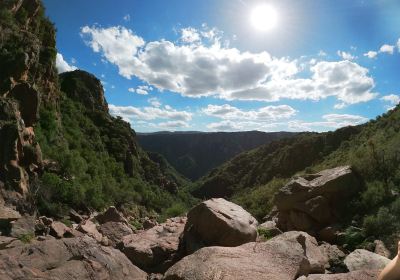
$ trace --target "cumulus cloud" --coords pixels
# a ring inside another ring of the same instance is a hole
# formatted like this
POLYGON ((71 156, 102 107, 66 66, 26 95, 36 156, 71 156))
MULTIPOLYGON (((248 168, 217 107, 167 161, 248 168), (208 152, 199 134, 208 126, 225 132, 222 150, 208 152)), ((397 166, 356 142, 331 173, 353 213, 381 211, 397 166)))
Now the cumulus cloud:
POLYGON ((202 112, 209 116, 211 116, 227 120, 231 120, 264 121, 273 121, 281 119, 286 119, 290 118, 296 114, 296 110, 289 106, 288 105, 270 106, 263 107, 257 110, 250 110, 246 111, 230 105, 226 104, 222 105, 209 105, 205 108, 202 109, 202 112))
POLYGON ((366 122, 368 119, 364 117, 356 115, 342 114, 328 114, 322 116, 322 121, 311 122, 307 122, 296 120, 288 122, 288 129, 296 131, 321 131, 332 130, 343 127, 348 126, 358 125, 366 122))
POLYGON ((181 29, 181 40, 186 43, 192 43, 201 41, 200 34, 197 30, 197 29, 189 27, 190 28, 185 28, 181 29))
POLYGON ((161 106, 162 104, 159 100, 158 98, 154 97, 152 98, 150 98, 147 100, 149 104, 150 104, 154 107, 158 107, 157 108, 161 106))
POLYGON ((377 57, 378 53, 379 52, 374 51, 370 51, 364 54, 364 56, 365 56, 372 59, 377 57))
POLYGON ((397 46, 399 53, 400 51, 400 37, 397 42, 397 46))
POLYGON ((125 77, 132 77, 131 68, 135 66, 136 60, 135 58, 139 48, 145 45, 144 39, 133 34, 131 30, 118 26, 114 27, 104 28, 85 26, 81 28, 81 36, 88 36, 92 39, 86 42, 92 49, 93 51, 98 53, 101 52, 105 59, 111 63, 118 65, 120 74, 125 77))
POLYGON ((56 67, 58 71, 58 73, 69 72, 69 71, 73 71, 77 69, 78 68, 72 65, 69 65, 64 59, 62 54, 58 53, 57 52, 56 59, 56 67))
POLYGON ((153 90, 153 88, 149 86, 143 85, 142 86, 138 86, 138 88, 134 89, 136 88, 129 88, 128 91, 134 93, 136 93, 142 95, 148 95, 149 91, 153 90))
POLYGON ((306 99, 317 100, 335 95, 340 102, 350 104, 367 101, 375 97, 373 90, 375 85, 366 68, 348 60, 337 62, 320 61, 310 67, 311 77, 307 78, 298 78, 301 68, 298 61, 285 58, 276 58, 265 52, 253 53, 240 51, 235 48, 222 47, 213 31, 204 32, 191 29, 187 29, 186 44, 178 44, 165 40, 146 42, 130 30, 120 26, 106 28, 85 26, 81 30, 81 34, 93 51, 101 53, 104 58, 117 66, 121 75, 129 79, 134 76, 162 91, 166 90, 190 97, 213 96, 228 100, 247 100, 276 101, 282 99, 306 99), (214 37, 214 43, 209 45, 197 40, 197 35, 202 38, 206 36, 214 37))
POLYGON ((354 56, 350 53, 344 51, 340 51, 340 49, 337 53, 339 57, 340 56, 342 59, 347 60, 351 60, 349 61, 356 59, 356 56, 354 56))
POLYGON ((187 122, 192 119, 192 113, 185 111, 179 111, 174 109, 169 106, 165 106, 164 108, 156 107, 145 107, 141 108, 130 106, 117 106, 110 103, 109 108, 111 114, 115 116, 120 116, 127 120, 137 119, 146 121, 159 119, 166 120, 182 121, 187 122))
POLYGON ((388 102, 392 105, 396 105, 400 103, 400 97, 399 95, 391 94, 389 95, 387 95, 380 98, 383 101, 388 102))
POLYGON ((189 127, 189 124, 187 122, 181 121, 169 121, 165 122, 161 122, 156 125, 158 128, 169 129, 187 128, 189 127))
POLYGON ((393 54, 394 52, 394 50, 395 46, 386 44, 382 45, 379 51, 380 53, 384 53, 393 54))

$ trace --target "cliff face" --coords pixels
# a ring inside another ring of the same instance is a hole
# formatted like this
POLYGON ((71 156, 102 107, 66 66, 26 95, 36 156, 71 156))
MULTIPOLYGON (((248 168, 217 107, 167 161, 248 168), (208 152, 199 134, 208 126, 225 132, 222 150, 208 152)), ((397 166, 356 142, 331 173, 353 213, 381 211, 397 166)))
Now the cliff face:
POLYGON ((55 68, 55 31, 52 24, 44 16, 44 10, 39 1, 35 0, 21 0, 15 1, 7 0, 1 2, 0 9, 0 63, 1 67, 0 74, 0 144, 1 148, 0 161, 0 180, 5 182, 11 192, 17 191, 18 196, 25 197, 28 192, 30 181, 35 180, 41 171, 42 163, 40 147, 35 138, 34 128, 38 120, 39 107, 41 103, 45 106, 49 104, 55 104, 58 98, 57 81, 57 74, 55 68))
POLYGON ((57 215, 71 208, 99 208, 112 204, 136 203, 146 210, 160 211, 169 207, 176 202, 176 193, 187 182, 168 166, 161 166, 164 161, 154 162, 137 146, 135 133, 126 121, 110 116, 102 85, 96 77, 84 71, 75 71, 58 76, 55 64, 56 58, 56 32, 54 26, 44 15, 44 8, 40 0, 2 0, 0 6, 0 187, 0 203, 13 204, 22 212, 38 209, 49 215, 57 215))

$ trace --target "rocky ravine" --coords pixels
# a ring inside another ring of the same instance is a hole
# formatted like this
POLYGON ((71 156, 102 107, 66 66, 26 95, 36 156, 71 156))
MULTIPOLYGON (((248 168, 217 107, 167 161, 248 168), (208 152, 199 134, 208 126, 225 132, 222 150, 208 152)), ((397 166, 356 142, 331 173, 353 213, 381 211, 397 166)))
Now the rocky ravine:
MULTIPOLYGON (((310 279, 358 279, 362 280, 375 279, 380 270, 389 262, 388 255, 384 256, 362 249, 349 252, 342 246, 322 241, 314 229, 308 232, 291 230, 284 232, 287 228, 279 227, 279 213, 266 223, 259 225, 255 218, 239 206, 220 198, 204 201, 188 212, 187 217, 172 218, 161 224, 149 219, 143 221, 144 229, 138 231, 132 227, 126 217, 113 206, 102 213, 85 216, 71 210, 70 219, 75 222, 70 226, 46 217, 21 216, 18 212, 3 206, 0 213, 0 220, 3 225, 8 223, 8 230, 0 238, 0 279, 145 279, 188 280, 229 279, 301 280, 310 279)), ((350 167, 338 167, 307 178, 312 180, 306 183, 298 178, 295 180, 303 182, 302 187, 294 189, 291 182, 277 194, 277 202, 283 194, 301 196, 306 202, 315 197, 327 197, 338 187, 352 189, 355 178, 350 167)), ((299 206, 296 211, 303 213, 310 219, 314 219, 311 212, 299 206)), ((380 254, 385 255, 382 243, 377 242, 380 254)), ((319 204, 312 203, 313 207, 322 208, 319 204)), ((323 202, 324 206, 335 205, 323 202)), ((311 205, 308 203, 300 203, 299 205, 311 205)))

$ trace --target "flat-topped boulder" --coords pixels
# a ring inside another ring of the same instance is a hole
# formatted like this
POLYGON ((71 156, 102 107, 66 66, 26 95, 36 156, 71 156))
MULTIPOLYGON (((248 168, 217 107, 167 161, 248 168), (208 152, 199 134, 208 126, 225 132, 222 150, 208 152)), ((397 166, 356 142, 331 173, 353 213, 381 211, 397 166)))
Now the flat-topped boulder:
POLYGON ((13 210, 13 209, 8 207, 4 205, 0 205, 0 222, 9 222, 14 221, 20 218, 21 218, 21 214, 17 211, 13 210))
POLYGON ((368 269, 376 270, 380 270, 384 268, 390 261, 390 259, 369 251, 362 249, 357 249, 346 257, 344 260, 344 262, 349 271, 364 270, 370 270, 368 269))
POLYGON ((241 207, 222 198, 206 200, 192 208, 187 215, 188 219, 185 228, 184 237, 187 253, 192 252, 199 248, 206 246, 238 246, 250 242, 254 242, 257 237, 257 230, 258 222, 253 216, 241 207))
POLYGON ((93 239, 87 236, 78 238, 62 239, 47 239, 43 241, 35 241, 30 244, 22 244, 12 248, 0 250, 0 279, 10 280, 15 279, 71 280, 76 279, 82 280, 97 279, 122 280, 143 280, 147 279, 147 274, 132 264, 123 253, 110 247, 104 247, 100 245, 93 239))
POLYGON ((119 246, 121 246, 121 250, 132 262, 134 264, 146 271, 153 272, 163 272, 171 266, 179 257, 178 249, 179 249, 180 238, 184 229, 186 221, 185 217, 170 218, 164 223, 155 226, 149 229, 123 237, 122 242, 119 246))
POLYGON ((315 174, 309 174, 292 179, 288 184, 279 190, 275 196, 274 201, 277 209, 276 218, 278 227, 284 231, 293 230, 298 230, 310 232, 317 232, 336 221, 340 216, 340 212, 345 204, 353 195, 359 191, 361 183, 358 177, 353 171, 350 166, 341 166, 331 169, 327 169, 315 174))
POLYGON ((218 279, 241 280, 291 280, 303 275, 308 275, 311 270, 310 262, 306 253, 306 237, 300 234, 295 239, 289 238, 274 238, 266 242, 252 242, 236 247, 206 247, 199 250, 193 254, 185 257, 170 268, 164 275, 164 280, 201 280, 218 279))

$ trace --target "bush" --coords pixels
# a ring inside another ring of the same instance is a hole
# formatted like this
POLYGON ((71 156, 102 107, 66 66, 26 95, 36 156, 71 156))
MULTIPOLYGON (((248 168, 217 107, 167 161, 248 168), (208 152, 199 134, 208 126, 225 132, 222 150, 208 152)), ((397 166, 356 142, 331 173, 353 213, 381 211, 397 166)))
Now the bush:
POLYGON ((387 198, 386 191, 385 192, 386 189, 383 183, 384 182, 377 181, 373 181, 375 182, 367 183, 367 188, 361 195, 361 202, 364 208, 367 209, 372 209, 376 207, 381 205, 387 198))
POLYGON ((385 207, 381 207, 376 215, 370 215, 364 218, 363 226, 367 235, 376 237, 380 238, 385 235, 391 234, 396 227, 395 225, 396 221, 396 217, 391 214, 388 208, 385 207))

